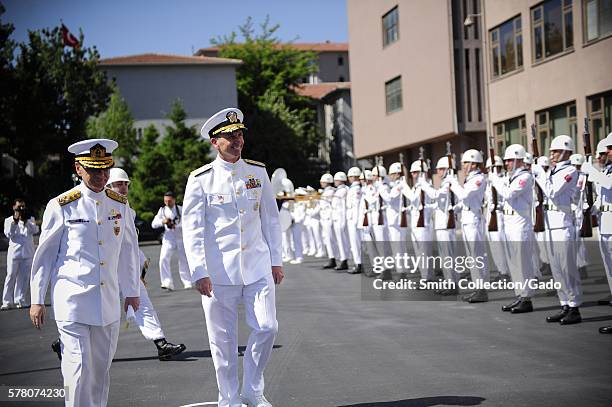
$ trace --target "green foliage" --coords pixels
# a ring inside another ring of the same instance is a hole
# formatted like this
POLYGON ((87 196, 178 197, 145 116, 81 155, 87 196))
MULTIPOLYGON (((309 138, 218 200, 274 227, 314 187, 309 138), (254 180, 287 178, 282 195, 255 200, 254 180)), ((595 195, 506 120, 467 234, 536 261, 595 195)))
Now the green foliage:
POLYGON ((86 130, 88 138, 108 138, 117 141, 119 145, 113 154, 117 166, 123 168, 128 174, 132 174, 134 169, 134 161, 138 153, 138 142, 134 126, 134 121, 127 104, 120 94, 118 89, 115 87, 106 110, 98 115, 90 117, 88 121, 86 130))
POLYGON ((157 210, 163 203, 163 196, 166 191, 171 190, 175 193, 178 202, 182 201, 187 180, 190 172, 209 161, 209 145, 200 137, 195 128, 185 126, 186 113, 178 99, 173 105, 168 117, 172 122, 172 126, 166 126, 163 138, 157 142, 160 136, 153 124, 145 130, 140 147, 140 154, 135 166, 133 180, 130 190, 130 202, 141 218, 148 221, 152 219, 157 210))
POLYGON ((316 127, 316 112, 314 104, 308 99, 297 95, 292 89, 317 69, 315 53, 297 50, 288 44, 281 44, 275 35, 279 25, 270 26, 268 18, 260 27, 260 33, 256 33, 250 18, 239 29, 242 38, 242 42, 237 42, 238 35, 233 31, 230 35, 211 40, 214 45, 219 46, 219 57, 240 59, 244 63, 237 68, 237 82, 239 106, 245 115, 245 123, 248 128, 243 156, 265 162, 270 170, 280 167, 287 169, 292 180, 298 184, 305 184, 312 176, 310 170, 318 168, 311 158, 316 155, 319 136, 316 127))
MULTIPOLYGON (((13 28, 2 25, 0 38, 5 71, 0 77, 0 89, 10 88, 8 93, 2 92, 10 102, 10 107, 0 117, 0 149, 15 159, 17 166, 14 180, 2 179, 2 184, 7 184, 2 193, 10 196, 23 195, 33 209, 43 204, 50 198, 72 186, 73 157, 65 148, 72 143, 85 138, 85 128, 88 117, 99 113, 106 107, 111 91, 104 73, 98 69, 99 54, 95 48, 82 47, 77 49, 64 47, 59 27, 28 32, 28 42, 19 44, 19 51, 15 57, 11 42, 6 40, 13 28), (34 169, 34 177, 26 174, 26 168, 31 161, 34 169)), ((82 45, 85 37, 81 31, 78 39, 82 45)))

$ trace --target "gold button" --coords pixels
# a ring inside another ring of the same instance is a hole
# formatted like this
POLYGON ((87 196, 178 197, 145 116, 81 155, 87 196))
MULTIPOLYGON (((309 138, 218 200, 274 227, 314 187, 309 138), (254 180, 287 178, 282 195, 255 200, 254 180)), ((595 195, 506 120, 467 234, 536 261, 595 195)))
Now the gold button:
POLYGON ((98 242, 100 246, 103 245, 103 241, 101 240, 98 242))
POLYGON ((101 282, 100 285, 103 286, 104 286, 104 282, 101 282))
POLYGON ((237 190, 236 193, 237 196, 241 195, 241 191, 239 190, 237 190))
POLYGON ((100 264, 102 266, 106 265, 105 264, 105 262, 101 261, 100 264))
POLYGON ((246 250, 246 246, 242 246, 242 249, 243 251, 246 250))
POLYGON ((239 213, 240 211, 240 214, 244 214, 245 210, 244 209, 240 209, 239 213))
POLYGON ((98 225, 101 225, 102 223, 101 219, 100 221, 99 219, 97 222, 98 225))
POLYGON ((231 175, 234 176, 236 175, 235 171, 231 171, 231 175))
POLYGON ((99 205, 102 203, 100 201, 96 201, 96 205, 100 206, 99 205))
POLYGON ((243 232, 244 232, 244 228, 241 228, 240 231, 243 232))

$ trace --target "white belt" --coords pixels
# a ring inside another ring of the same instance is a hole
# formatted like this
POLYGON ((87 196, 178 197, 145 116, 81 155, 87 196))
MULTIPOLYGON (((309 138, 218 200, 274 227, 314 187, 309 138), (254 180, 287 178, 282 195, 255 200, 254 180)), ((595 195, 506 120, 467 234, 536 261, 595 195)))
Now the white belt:
POLYGON ((612 204, 610 204, 600 205, 599 210, 601 212, 608 212, 612 211, 612 204))
POLYGON ((518 212, 514 211, 516 210, 510 209, 504 209, 503 211, 504 215, 518 215, 518 212))

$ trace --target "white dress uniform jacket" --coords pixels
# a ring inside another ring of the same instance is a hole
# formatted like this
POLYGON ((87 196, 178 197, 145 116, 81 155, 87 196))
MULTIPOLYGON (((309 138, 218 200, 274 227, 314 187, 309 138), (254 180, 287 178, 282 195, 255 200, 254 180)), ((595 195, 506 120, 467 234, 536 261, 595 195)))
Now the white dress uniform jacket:
POLYGON ((96 326, 106 326, 120 319, 120 287, 125 297, 138 297, 140 292, 139 281, 140 272, 137 236, 132 213, 125 197, 108 189, 98 193, 94 192, 82 184, 65 194, 53 199, 48 203, 43 216, 42 230, 38 247, 34 256, 31 277, 31 304, 44 304, 47 288, 51 283, 51 296, 55 321, 74 322, 96 326))
POLYGON ((20 220, 15 224, 13 216, 10 217, 6 218, 4 224, 4 234, 9 240, 9 244, 7 256, 8 257, 16 259, 25 259, 32 258, 34 254, 34 250, 33 235, 38 233, 39 229, 35 222, 33 217, 24 222, 20 220))
POLYGON ((234 163, 227 162, 218 157, 214 161, 191 173, 187 182, 183 207, 183 238, 193 282, 209 276, 213 284, 224 285, 248 285, 271 275, 271 266, 282 266, 281 235, 277 206, 271 184, 263 164, 248 160, 240 159, 234 163))

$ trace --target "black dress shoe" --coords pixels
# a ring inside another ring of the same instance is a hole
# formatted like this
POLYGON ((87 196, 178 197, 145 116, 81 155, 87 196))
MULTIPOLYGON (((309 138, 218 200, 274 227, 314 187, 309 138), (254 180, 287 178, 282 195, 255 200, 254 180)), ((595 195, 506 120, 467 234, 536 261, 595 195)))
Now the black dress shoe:
POLYGON ((599 329, 599 333, 604 334, 612 334, 612 325, 610 325, 608 326, 600 327, 599 329))
POLYGON ((612 296, 608 296, 608 297, 598 300, 597 303, 599 305, 612 305, 612 296))
POLYGON ((566 316, 564 317, 559 321, 561 325, 565 325, 576 324, 582 322, 581 313, 580 315, 579 308, 577 307, 570 307, 568 312, 566 316))
POLYGON ((488 295, 486 290, 482 289, 481 290, 477 290, 474 295, 470 297, 467 301, 469 303, 479 303, 488 302, 488 295))
POLYGON ((336 262, 335 258, 330 258, 328 262, 323 268, 324 269, 328 269, 335 268, 336 266, 336 262))
POLYGON ((340 264, 340 265, 335 267, 334 270, 339 271, 349 270, 348 269, 348 261, 346 260, 342 260, 340 264))
POLYGON ((533 312, 533 307, 532 303, 530 299, 521 299, 519 303, 519 304, 512 308, 510 312, 513 314, 517 314, 524 313, 533 312))
POLYGON ((56 353, 60 361, 62 360, 61 343, 60 339, 58 338, 53 342, 51 346, 52 350, 56 353))
POLYGON ((502 306, 502 311, 506 312, 510 312, 513 308, 520 304, 521 300, 520 296, 519 298, 516 299, 516 300, 509 304, 502 306))
POLYGON ((569 310, 569 306, 567 305, 563 305, 560 312, 554 315, 546 317, 546 322, 552 323, 555 322, 559 322, 568 314, 569 310))
POLYGON ((462 301, 469 302, 470 298, 471 298, 477 293, 475 292, 468 294, 462 296, 462 301))
POLYGON ((167 361, 172 359, 172 356, 182 353, 187 347, 183 344, 176 345, 166 341, 164 338, 160 340, 154 341, 158 349, 158 357, 160 361, 167 361))
POLYGON ((358 274, 362 273, 362 266, 361 264, 357 264, 354 268, 347 272, 350 274, 358 274))
POLYGON ((392 280, 392 274, 391 270, 385 269, 381 274, 381 280, 385 281, 389 281, 392 280))

